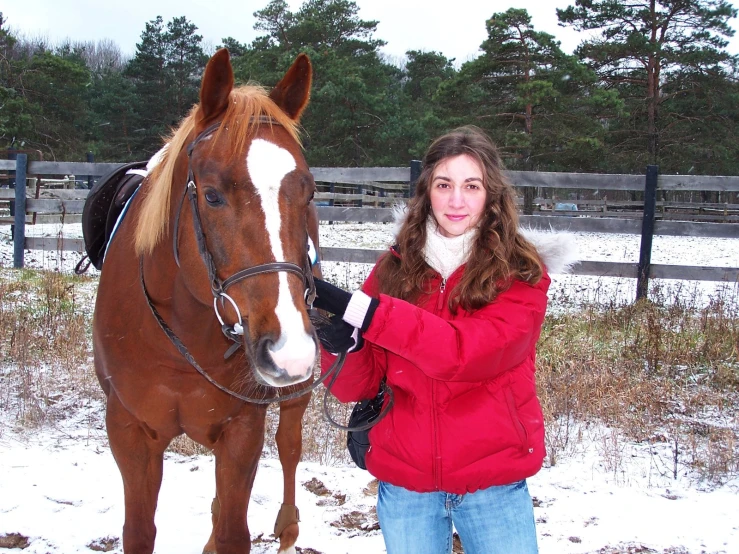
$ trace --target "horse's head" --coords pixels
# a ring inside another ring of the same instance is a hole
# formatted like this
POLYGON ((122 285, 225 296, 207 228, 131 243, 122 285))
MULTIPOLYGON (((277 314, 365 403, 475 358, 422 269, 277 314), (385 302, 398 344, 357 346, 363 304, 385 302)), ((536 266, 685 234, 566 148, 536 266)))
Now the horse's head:
POLYGON ((315 208, 312 203, 315 184, 304 158, 297 134, 298 119, 308 102, 312 75, 310 60, 301 54, 269 95, 258 86, 236 88, 227 50, 220 50, 209 60, 202 82, 199 103, 171 139, 165 156, 153 173, 151 187, 142 207, 136 242, 139 253, 150 252, 166 233, 187 289, 202 303, 216 306, 212 318, 221 317, 226 328, 243 333, 244 346, 256 379, 265 385, 285 386, 301 382, 311 377, 317 355, 317 341, 307 314, 306 297, 312 286, 307 256, 309 222, 315 226, 315 208), (174 191, 175 199, 165 198, 167 187, 174 191))

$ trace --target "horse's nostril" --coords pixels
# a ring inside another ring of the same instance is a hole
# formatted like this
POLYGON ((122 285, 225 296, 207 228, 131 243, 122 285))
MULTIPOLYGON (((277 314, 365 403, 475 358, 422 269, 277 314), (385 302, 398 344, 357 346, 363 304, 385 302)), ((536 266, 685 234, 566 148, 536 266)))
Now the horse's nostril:
POLYGON ((274 344, 274 341, 268 336, 260 337, 256 350, 256 354, 257 362, 260 368, 277 370, 278 368, 274 364, 271 353, 271 348, 274 344))

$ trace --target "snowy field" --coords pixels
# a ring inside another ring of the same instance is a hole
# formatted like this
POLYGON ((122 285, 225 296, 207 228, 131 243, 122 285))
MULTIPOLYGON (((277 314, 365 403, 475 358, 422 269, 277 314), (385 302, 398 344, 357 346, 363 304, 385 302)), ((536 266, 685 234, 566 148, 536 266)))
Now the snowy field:
MULTIPOLYGON (((546 467, 530 480, 541 554, 603 554, 656 552, 662 554, 739 553, 739 479, 712 486, 683 470, 673 479, 667 444, 608 443, 612 430, 587 425, 576 431, 584 438, 553 467, 546 467)), ((106 443, 101 406, 92 402, 69 410, 68 416, 33 434, 16 428, 6 415, 0 414, 0 549, 13 545, 14 532, 28 538, 24 554, 69 554, 96 551, 122 552, 119 538, 124 517, 121 479, 106 443)), ((302 462, 298 469, 297 501, 301 517, 298 552, 326 554, 385 553, 374 510, 375 498, 369 474, 353 467, 331 467, 302 462)), ((167 454, 157 516, 158 535, 155 553, 164 554, 199 554, 210 532, 210 503, 214 490, 214 460, 210 457, 167 454)), ((281 478, 278 460, 265 458, 260 464, 249 509, 249 522, 255 554, 276 553, 279 546, 269 538, 281 500, 281 478)), ((670 264, 739 267, 739 240, 655 237, 652 262, 670 264)), ((554 305, 598 298, 604 301, 631 302, 635 287, 634 280, 555 275, 551 296, 554 305)), ((636 262, 639 254, 639 236, 575 234, 581 260, 636 262)), ((339 224, 321 227, 321 245, 381 249, 392 243, 392 225, 339 224)), ((668 298, 680 296, 704 304, 722 286, 736 292, 733 284, 661 282, 661 289, 668 298)), ((80 254, 26 252, 26 267, 71 271, 80 254)), ((370 266, 324 263, 324 275, 350 288, 358 286, 370 266)), ((0 267, 12 268, 12 247, 7 226, 0 226, 0 267)), ((29 227, 29 235, 60 236, 61 225, 29 227)), ((64 226, 64 236, 79 236, 79 226, 64 226)), ((724 422, 736 429, 737 420, 724 422)))

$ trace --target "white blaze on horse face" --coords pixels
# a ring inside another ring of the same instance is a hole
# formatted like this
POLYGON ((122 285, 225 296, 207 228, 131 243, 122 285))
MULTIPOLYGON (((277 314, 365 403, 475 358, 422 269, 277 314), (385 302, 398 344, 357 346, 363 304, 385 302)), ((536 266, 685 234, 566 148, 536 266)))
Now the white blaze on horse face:
MULTIPOLYGON (((262 139, 255 139, 250 146, 246 160, 247 168, 252 182, 260 198, 265 218, 267 235, 276 262, 285 261, 282 243, 280 238, 281 216, 279 205, 279 193, 284 177, 296 168, 296 161, 288 151, 272 143, 262 139)), ((316 354, 315 344, 312 337, 305 330, 302 317, 294 303, 288 287, 287 272, 277 272, 279 283, 278 301, 275 312, 281 327, 280 339, 270 349, 275 364, 286 371, 292 377, 301 376, 308 377, 311 373, 316 354)))

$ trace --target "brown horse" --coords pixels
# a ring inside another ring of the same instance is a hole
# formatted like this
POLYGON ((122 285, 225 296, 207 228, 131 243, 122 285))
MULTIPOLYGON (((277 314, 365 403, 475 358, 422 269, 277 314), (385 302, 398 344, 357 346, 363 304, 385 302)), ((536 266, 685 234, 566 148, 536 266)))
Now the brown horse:
MULTIPOLYGON (((174 133, 137 193, 109 246, 101 274, 93 324, 94 359, 97 376, 107 397, 106 425, 112 451, 122 476, 125 496, 124 551, 128 554, 153 553, 156 531, 154 520, 163 467, 163 453, 172 439, 183 433, 215 452, 216 467, 216 498, 213 504, 213 532, 204 551, 225 554, 250 552, 250 539, 246 514, 264 438, 266 405, 244 400, 275 400, 277 393, 303 392, 310 385, 318 351, 315 333, 307 314, 306 300, 314 291, 307 251, 310 239, 318 246, 318 220, 312 200, 315 185, 301 150, 297 131, 299 118, 308 101, 312 75, 311 63, 301 54, 271 93, 254 86, 236 88, 228 52, 220 49, 209 61, 202 80, 199 102, 174 133)), ((298 531, 294 476, 301 453, 301 422, 310 393, 280 402, 280 418, 276 439, 284 476, 283 504, 275 527, 281 553, 294 552, 298 531)))

